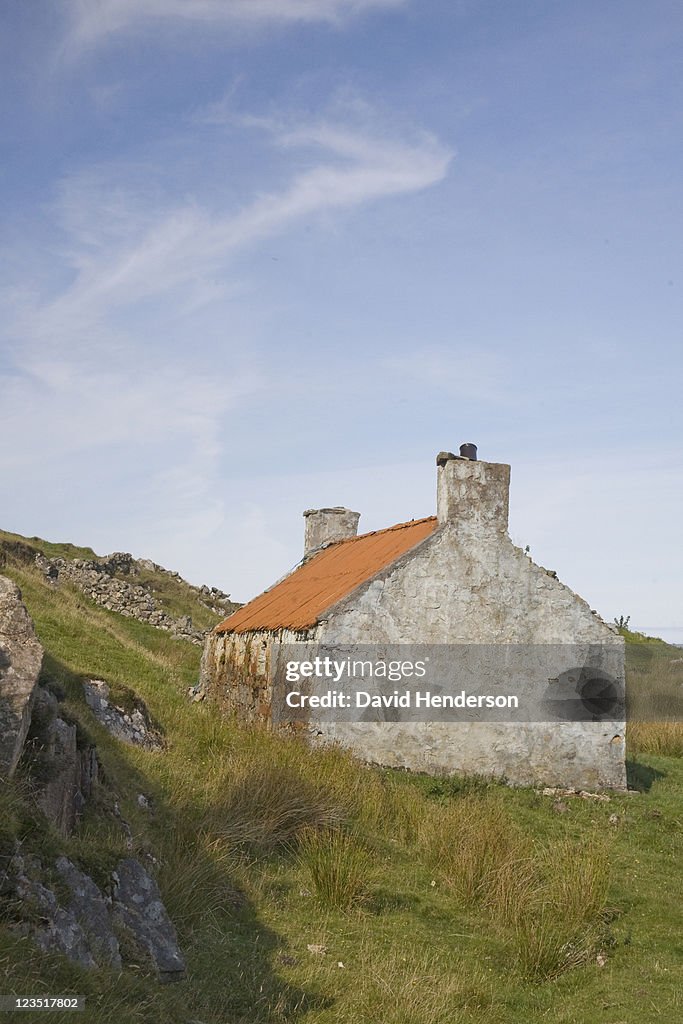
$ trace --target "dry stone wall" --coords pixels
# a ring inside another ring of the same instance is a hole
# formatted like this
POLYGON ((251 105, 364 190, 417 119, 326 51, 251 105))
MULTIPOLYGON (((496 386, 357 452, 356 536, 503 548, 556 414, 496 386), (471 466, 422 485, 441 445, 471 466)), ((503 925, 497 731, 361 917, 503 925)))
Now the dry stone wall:
POLYGON ((168 632, 177 637, 199 645, 204 643, 205 632, 195 628, 189 616, 173 617, 159 607, 149 587, 135 580, 143 570, 164 574, 176 580, 184 586, 207 608, 219 615, 228 615, 235 607, 228 595, 216 588, 195 587, 183 580, 178 573, 170 571, 148 560, 136 560, 130 554, 118 552, 100 560, 49 558, 39 553, 35 558, 35 563, 48 579, 55 584, 70 582, 100 606, 129 618, 133 618, 168 632), (124 575, 131 579, 121 579, 124 575))

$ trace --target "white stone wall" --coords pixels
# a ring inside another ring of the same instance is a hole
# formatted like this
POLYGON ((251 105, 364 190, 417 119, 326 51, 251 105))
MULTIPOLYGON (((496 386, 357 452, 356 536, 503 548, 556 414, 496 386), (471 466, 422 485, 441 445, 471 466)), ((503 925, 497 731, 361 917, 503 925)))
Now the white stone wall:
MULTIPOLYGON (((361 643, 484 643, 605 645, 609 671, 624 682, 624 640, 591 611, 587 603, 536 564, 500 532, 478 537, 450 522, 384 572, 360 588, 330 611, 318 629, 322 644, 361 643)), ((463 772, 503 776, 512 783, 614 788, 625 788, 624 721, 609 722, 505 723, 310 723, 319 740, 341 742, 369 761, 428 772, 463 772)))

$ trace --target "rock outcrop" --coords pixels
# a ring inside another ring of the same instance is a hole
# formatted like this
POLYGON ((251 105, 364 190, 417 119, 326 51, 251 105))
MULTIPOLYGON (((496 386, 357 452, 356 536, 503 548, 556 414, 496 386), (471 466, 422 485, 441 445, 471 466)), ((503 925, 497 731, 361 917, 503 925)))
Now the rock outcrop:
POLYGON ((43 655, 43 650, 35 635, 33 624, 23 603, 20 590, 14 582, 0 575, 0 779, 11 777, 16 768, 30 724, 31 712, 43 655))
POLYGON ((119 863, 113 875, 113 910, 114 920, 133 937, 134 942, 145 951, 159 973, 160 979, 166 981, 178 980, 185 971, 185 963, 178 945, 176 932, 164 906, 156 883, 136 859, 127 858, 119 863))
POLYGON ((132 697, 132 707, 128 710, 115 704, 110 698, 110 690, 106 681, 93 679, 84 683, 85 700, 97 719, 113 736, 122 741, 151 750, 160 750, 163 746, 159 730, 153 724, 143 701, 137 695, 132 697))
POLYGON ((89 798, 98 782, 99 766, 95 745, 79 740, 78 726, 60 716, 57 698, 43 687, 38 687, 30 732, 35 734, 27 745, 27 757, 39 759, 42 772, 35 773, 44 777, 33 780, 39 786, 36 800, 37 804, 49 820, 63 836, 69 835, 75 827, 89 798))
POLYGON ((137 961, 142 960, 164 981, 180 980, 185 974, 185 962, 179 946, 176 931, 163 903, 157 885, 139 861, 129 857, 120 861, 111 875, 111 893, 104 894, 93 880, 65 856, 58 857, 54 865, 54 873, 61 883, 59 896, 46 882, 46 873, 38 858, 24 853, 19 845, 2 870, 2 896, 19 909, 13 930, 28 935, 42 951, 61 953, 80 966, 90 969, 105 967, 120 971, 124 964, 119 937, 137 961))

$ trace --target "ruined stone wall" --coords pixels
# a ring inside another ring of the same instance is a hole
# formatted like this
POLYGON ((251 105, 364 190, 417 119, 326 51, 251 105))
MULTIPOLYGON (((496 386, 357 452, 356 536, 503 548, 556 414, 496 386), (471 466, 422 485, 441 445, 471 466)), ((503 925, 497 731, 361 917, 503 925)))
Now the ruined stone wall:
POLYGON ((35 563, 49 580, 55 583, 69 582, 102 607, 169 632, 175 636, 199 645, 204 643, 205 632, 195 629, 189 616, 173 617, 158 606, 149 588, 134 580, 142 568, 170 576, 185 586, 210 610, 227 616, 236 606, 230 600, 229 596, 216 588, 192 587, 177 574, 147 560, 136 560, 128 553, 116 553, 103 560, 90 560, 57 558, 51 559, 41 554, 35 556, 35 563), (122 575, 130 577, 130 581, 121 579, 122 575))
POLYGON ((200 672, 199 693, 217 703, 225 713, 236 715, 242 721, 270 726, 273 699, 271 667, 281 645, 312 641, 316 634, 315 630, 305 633, 282 630, 272 632, 263 630, 238 633, 210 633, 206 639, 200 672))

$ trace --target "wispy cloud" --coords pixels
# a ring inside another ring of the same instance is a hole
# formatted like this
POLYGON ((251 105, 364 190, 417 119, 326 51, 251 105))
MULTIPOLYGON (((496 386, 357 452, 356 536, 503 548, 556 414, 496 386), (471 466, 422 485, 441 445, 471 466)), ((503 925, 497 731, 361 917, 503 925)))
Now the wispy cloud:
POLYGON ((5 292, 3 327, 7 368, 0 368, 0 431, 17 439, 0 466, 19 479, 43 466, 54 467, 55 480, 78 473, 80 492, 93 501, 108 465, 120 488, 135 494, 137 535, 169 546, 185 528, 198 543, 219 529, 224 517, 221 466, 243 409, 265 395, 271 385, 250 354, 248 336, 233 324, 215 354, 207 349, 203 328, 230 317, 234 290, 241 287, 234 260, 250 248, 299 224, 433 186, 446 175, 451 154, 432 136, 411 132, 390 135, 366 119, 361 127, 322 119, 314 123, 253 121, 241 131, 262 134, 275 157, 272 175, 281 183, 244 199, 241 209, 213 194, 210 206, 199 189, 179 203, 177 192, 164 191, 164 175, 148 177, 118 161, 86 169, 63 182, 54 209, 58 230, 51 242, 56 264, 49 292, 40 297, 40 288, 5 292), (92 485, 80 473, 93 460, 92 485))
POLYGON ((88 48, 115 34, 150 25, 172 24, 206 26, 213 28, 228 27, 238 24, 249 26, 301 22, 321 22, 339 26, 347 20, 374 10, 397 8, 408 0, 66 0, 71 22, 69 45, 75 50, 88 48))
POLYGON ((61 207, 64 225, 70 236, 68 259, 76 275, 71 285, 22 324, 23 333, 44 338, 76 337, 110 311, 156 296, 188 289, 212 294, 212 283, 230 255, 282 232, 301 219, 354 208, 370 202, 424 189, 439 182, 446 174, 452 154, 433 137, 423 133, 409 139, 398 139, 325 122, 284 126, 259 121, 277 147, 309 151, 309 158, 298 156, 299 171, 279 189, 256 197, 237 211, 220 215, 202 205, 199 198, 189 198, 182 206, 165 204, 161 197, 156 213, 148 207, 150 196, 136 197, 113 187, 106 174, 64 185, 61 207))

